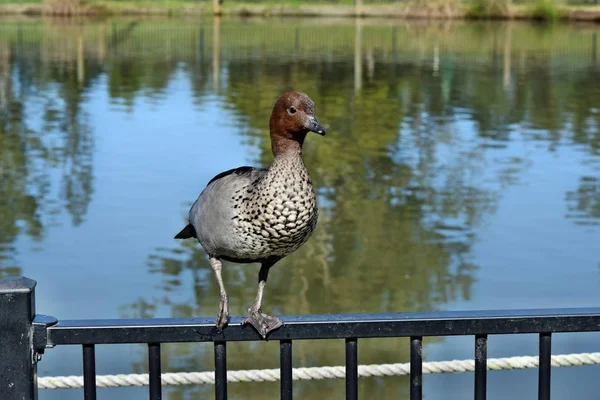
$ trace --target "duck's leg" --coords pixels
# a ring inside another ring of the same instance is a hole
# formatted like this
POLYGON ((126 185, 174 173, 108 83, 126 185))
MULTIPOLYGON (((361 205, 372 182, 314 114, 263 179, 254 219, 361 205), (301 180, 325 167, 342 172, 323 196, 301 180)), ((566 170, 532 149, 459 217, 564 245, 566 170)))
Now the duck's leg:
POLYGON ((259 272, 258 279, 258 290, 256 299, 252 306, 248 310, 247 318, 241 323, 244 324, 250 323, 261 335, 265 339, 268 333, 284 325, 283 322, 278 318, 264 314, 261 310, 262 298, 268 275, 269 270, 273 265, 273 263, 263 263, 259 272))
POLYGON ((222 268, 222 264, 219 259, 214 257, 210 257, 209 261, 212 268, 215 274, 219 286, 220 294, 220 303, 216 321, 216 325, 219 330, 223 329, 227 324, 229 315, 228 296, 225 289, 221 273, 222 268))

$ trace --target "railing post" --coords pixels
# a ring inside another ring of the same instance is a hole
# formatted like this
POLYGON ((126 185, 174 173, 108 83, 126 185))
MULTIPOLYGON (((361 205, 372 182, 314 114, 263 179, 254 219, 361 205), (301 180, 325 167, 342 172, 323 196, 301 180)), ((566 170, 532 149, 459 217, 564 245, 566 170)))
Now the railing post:
POLYGON ((14 277, 0 281, 0 400, 37 399, 37 355, 33 349, 33 332, 32 325, 35 312, 35 305, 34 290, 37 282, 24 277, 14 277))

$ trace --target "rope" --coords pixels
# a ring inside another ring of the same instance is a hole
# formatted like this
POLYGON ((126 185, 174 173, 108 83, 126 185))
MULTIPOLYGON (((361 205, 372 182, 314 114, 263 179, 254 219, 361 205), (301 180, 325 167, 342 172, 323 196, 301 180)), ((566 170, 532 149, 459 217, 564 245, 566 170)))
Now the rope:
MULTIPOLYGON (((293 380, 313 380, 345 378, 345 366, 325 366, 323 367, 293 368, 293 380)), ((96 376, 96 387, 108 388, 134 386, 147 386, 149 382, 149 374, 122 374, 118 375, 104 375, 96 376)), ((189 373, 162 373, 162 385, 186 385, 215 384, 214 372, 193 372, 189 373)), ((394 364, 358 365, 358 373, 359 377, 377 377, 410 375, 410 363, 396 363, 394 364)), ((280 379, 280 369, 263 369, 261 370, 240 370, 227 372, 227 382, 274 382, 280 379)), ((516 357, 489 359, 486 364, 489 371, 537 368, 539 363, 537 356, 522 356, 516 357)), ((424 362, 422 370, 424 374, 447 373, 461 373, 474 371, 474 360, 454 360, 437 362, 424 362)), ((600 364, 600 353, 582 353, 578 354, 552 355, 551 362, 551 367, 562 367, 592 365, 600 364)), ((56 377, 44 377, 38 378, 38 389, 58 389, 83 388, 83 376, 58 376, 56 377)))

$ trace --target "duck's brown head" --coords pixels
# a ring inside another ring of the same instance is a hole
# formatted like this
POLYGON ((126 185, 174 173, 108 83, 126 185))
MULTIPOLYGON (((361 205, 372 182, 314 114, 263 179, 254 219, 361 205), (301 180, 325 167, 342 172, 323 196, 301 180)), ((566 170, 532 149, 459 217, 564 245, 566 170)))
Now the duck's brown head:
POLYGON ((280 96, 274 106, 270 120, 270 133, 273 153, 277 155, 290 150, 300 150, 304 140, 309 131, 317 133, 321 135, 325 135, 326 131, 316 118, 314 110, 314 103, 307 94, 299 92, 287 92, 280 96))

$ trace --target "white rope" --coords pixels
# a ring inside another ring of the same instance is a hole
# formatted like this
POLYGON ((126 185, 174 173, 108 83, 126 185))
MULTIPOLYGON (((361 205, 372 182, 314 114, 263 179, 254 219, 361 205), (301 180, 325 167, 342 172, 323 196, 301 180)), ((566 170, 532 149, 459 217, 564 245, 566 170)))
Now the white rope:
MULTIPOLYGON (((149 382, 149 374, 122 374, 118 375, 101 375, 96 377, 96 387, 107 388, 134 386, 147 386, 149 382)), ((189 373, 162 373, 162 385, 186 385, 215 384, 214 372, 193 372, 189 373)), ((274 382, 280 379, 280 369, 263 369, 261 370, 247 370, 227 371, 227 382, 274 382)), ((293 380, 332 379, 345 377, 345 366, 326 366, 325 367, 293 368, 293 380)), ((357 374, 361 377, 376 377, 408 375, 410 371, 410 363, 397 363, 393 364, 359 365, 357 374)), ((538 368, 538 356, 521 356, 516 357, 488 359, 487 364, 488 370, 504 370, 538 368)), ((474 360, 454 360, 437 362, 424 362, 422 370, 424 374, 443 373, 458 373, 474 371, 474 360)), ((554 355, 550 358, 552 367, 561 367, 591 365, 600 364, 600 353, 582 353, 578 354, 554 355)), ((83 376, 59 376, 57 377, 44 377, 38 378, 38 389, 56 389, 79 388, 83 387, 83 376)))

